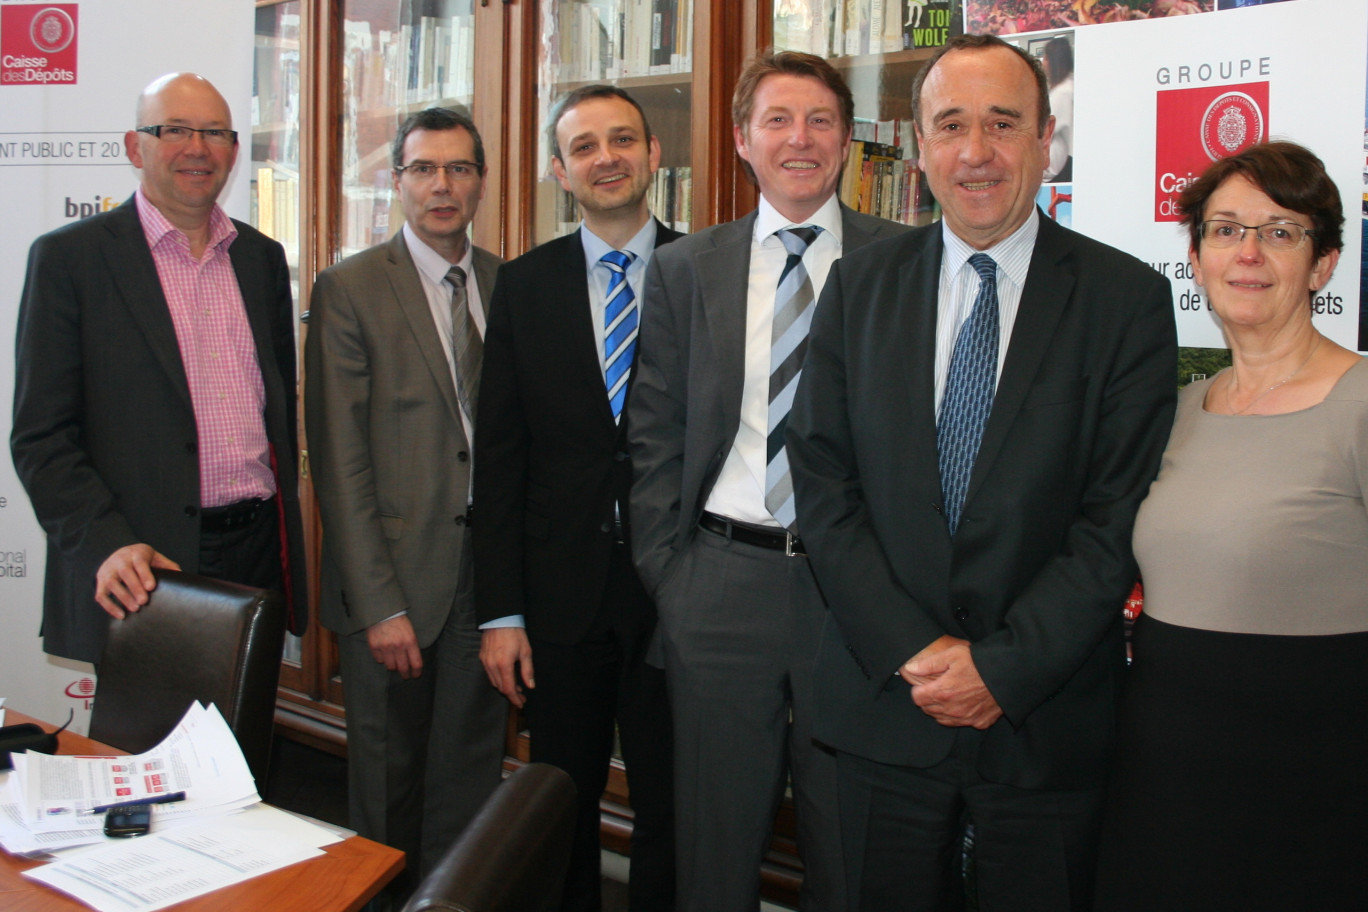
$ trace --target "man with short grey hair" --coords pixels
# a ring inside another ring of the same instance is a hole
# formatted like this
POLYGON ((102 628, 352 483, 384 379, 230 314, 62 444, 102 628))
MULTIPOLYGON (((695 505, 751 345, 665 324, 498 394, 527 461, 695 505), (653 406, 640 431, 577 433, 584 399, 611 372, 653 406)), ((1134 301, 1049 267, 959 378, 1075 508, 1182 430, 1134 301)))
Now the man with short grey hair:
POLYGON ((319 273, 313 292, 306 348, 306 412, 310 460, 324 530, 320 620, 337 635, 347 713, 351 825, 362 835, 405 850, 410 863, 391 895, 399 900, 431 871, 500 780, 506 710, 482 672, 474 613, 471 547, 471 444, 479 392, 485 313, 499 259, 469 242, 466 232, 484 194, 485 161, 478 132, 467 114, 430 108, 408 118, 394 141, 393 181, 406 221, 393 238, 319 273))

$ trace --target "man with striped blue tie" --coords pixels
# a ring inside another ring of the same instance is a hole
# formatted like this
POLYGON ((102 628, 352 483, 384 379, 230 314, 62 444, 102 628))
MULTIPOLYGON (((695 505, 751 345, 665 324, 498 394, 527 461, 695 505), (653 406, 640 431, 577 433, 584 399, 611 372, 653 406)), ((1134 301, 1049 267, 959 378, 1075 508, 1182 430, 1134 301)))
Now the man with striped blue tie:
POLYGON ((578 822, 562 910, 599 910, 599 798, 605 789, 616 721, 635 814, 631 848, 630 909, 672 909, 674 881, 670 722, 663 670, 644 661, 657 615, 631 563, 627 502, 631 481, 624 407, 632 377, 640 315, 652 305, 643 294, 644 269, 658 247, 681 236, 651 217, 646 195, 660 160, 660 148, 638 103, 617 87, 591 84, 571 92, 554 108, 547 128, 553 171, 584 213, 580 230, 534 249, 500 269, 490 310, 476 436, 475 498, 482 514, 475 530, 477 617, 483 629, 482 659, 491 682, 516 706, 526 706, 533 761, 549 762, 570 772, 579 792, 578 822))
POLYGON ((827 60, 788 51, 758 55, 742 69, 733 98, 734 137, 738 153, 761 190, 757 212, 691 236, 658 253, 647 273, 641 356, 629 406, 631 453, 637 474, 631 498, 636 564, 660 612, 660 635, 675 722, 680 909, 752 912, 758 907, 760 868, 779 802, 791 773, 799 846, 805 868, 799 908, 835 912, 845 908, 833 757, 812 741, 812 665, 826 612, 799 537, 783 440, 788 406, 801 371, 814 304, 833 262, 854 249, 904 230, 900 225, 846 209, 835 191, 850 141, 854 107, 850 90, 827 60))

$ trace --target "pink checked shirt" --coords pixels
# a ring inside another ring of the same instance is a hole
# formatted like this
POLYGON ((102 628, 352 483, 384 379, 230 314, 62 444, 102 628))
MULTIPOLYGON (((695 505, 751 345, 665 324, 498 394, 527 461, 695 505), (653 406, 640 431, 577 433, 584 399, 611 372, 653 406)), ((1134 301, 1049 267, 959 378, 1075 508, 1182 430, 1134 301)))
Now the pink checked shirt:
POLYGON ((215 205, 210 222, 210 240, 200 261, 191 257, 188 238, 165 218, 139 189, 135 195, 138 212, 170 311, 188 381, 197 426, 201 507, 223 506, 247 499, 272 497, 276 491, 264 421, 265 392, 255 344, 228 251, 238 233, 225 213, 215 205))

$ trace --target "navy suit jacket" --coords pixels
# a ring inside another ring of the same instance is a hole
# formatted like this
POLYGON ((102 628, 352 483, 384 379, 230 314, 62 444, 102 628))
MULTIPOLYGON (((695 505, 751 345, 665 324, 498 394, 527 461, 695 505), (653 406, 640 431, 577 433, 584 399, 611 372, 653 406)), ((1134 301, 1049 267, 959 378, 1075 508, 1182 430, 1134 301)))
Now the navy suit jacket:
MULTIPOLYGON (((601 330, 592 324, 583 244, 579 231, 537 247, 501 267, 489 311, 475 444, 475 540, 477 617, 481 623, 514 614, 523 614, 529 632, 551 642, 572 646, 583 637, 602 602, 615 540, 614 505, 627 506, 633 474, 626 450, 627 410, 616 425, 611 413, 599 355, 601 330)), ((657 222, 656 248, 683 236, 657 222)), ((654 606, 643 598, 643 623, 654 626, 654 606)), ((641 312, 648 315, 655 303, 644 295, 641 312)))
POLYGON ((952 540, 942 509, 934 399, 935 334, 943 240, 939 223, 852 253, 835 265, 814 318, 808 356, 787 429, 800 529, 831 612, 817 662, 818 738, 836 748, 885 763, 925 768, 945 758, 957 730, 934 722, 911 701, 908 685, 896 676, 900 665, 943 634, 968 639, 976 668, 1005 715, 983 734, 978 770, 989 780, 1030 788, 1075 788, 1100 785, 1112 735, 1116 692, 1124 665, 1121 610, 1136 574, 1130 539, 1135 512, 1158 468, 1175 406, 1176 334, 1168 281, 1134 258, 1066 229, 1043 217, 995 398, 974 467, 958 533, 952 540))

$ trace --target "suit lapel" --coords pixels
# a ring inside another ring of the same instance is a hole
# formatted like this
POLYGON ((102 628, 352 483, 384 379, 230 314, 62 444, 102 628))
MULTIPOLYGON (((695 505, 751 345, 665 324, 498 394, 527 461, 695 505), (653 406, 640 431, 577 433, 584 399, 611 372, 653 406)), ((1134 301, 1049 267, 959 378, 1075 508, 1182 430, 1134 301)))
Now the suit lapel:
POLYGON ((275 341, 272 335, 272 308, 276 306, 275 291, 269 281, 270 271, 262 255, 262 245, 245 242, 241 234, 229 248, 229 256, 234 269, 246 315, 254 340, 258 362, 266 391, 268 404, 285 401, 284 379, 279 374, 279 367, 275 357, 275 341))
MULTIPOLYGON (((924 241, 916 242, 909 260, 900 268, 897 293, 898 301, 892 312, 899 315, 894 337, 904 340, 893 346, 893 350, 907 353, 900 360, 907 395, 911 404, 909 424, 903 429, 905 450, 908 454, 908 465, 938 466, 937 420, 935 404, 935 347, 943 240, 940 225, 922 229, 924 241)), ((926 492, 934 503, 940 500, 938 473, 911 472, 912 479, 932 479, 933 489, 926 492)))
POLYGON ((561 243, 561 260, 558 271, 563 280, 555 282, 554 301, 546 311, 548 322, 546 337, 552 345, 567 345, 572 375, 556 382, 571 384, 582 392, 586 402, 598 400, 595 412, 600 418, 598 426, 615 433, 616 425, 613 420, 601 364, 601 329, 595 325, 591 308, 583 242, 580 231, 576 230, 561 243))
POLYGON ((721 425, 735 428, 739 422, 744 381, 750 246, 757 213, 753 212, 746 217, 718 227, 713 236, 713 248, 696 255, 702 305, 709 336, 716 358, 716 388, 723 391, 721 425))
POLYGON ((390 242, 388 265, 388 280, 400 311, 409 324, 412 335, 454 420, 462 427, 460 411, 450 364, 444 350, 416 267, 408 251, 401 229, 390 242))
POLYGON ((1055 332, 1056 327, 1072 292, 1075 279, 1073 272, 1066 263, 1068 248, 1064 241, 1065 235, 1052 220, 1041 214, 1039 231, 1001 376, 977 456, 965 502, 967 506, 1003 448, 1008 432, 1021 408, 1055 332))
POLYGON ((479 294, 480 308, 487 319, 489 304, 491 300, 496 280, 498 268, 501 262, 498 257, 478 247, 472 247, 473 268, 479 294))
POLYGON ((102 250, 109 273, 140 331, 145 335, 153 352, 187 406, 193 408, 183 361, 167 301, 139 218, 135 199, 131 198, 112 212, 106 224, 112 240, 102 250))

